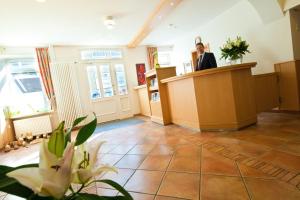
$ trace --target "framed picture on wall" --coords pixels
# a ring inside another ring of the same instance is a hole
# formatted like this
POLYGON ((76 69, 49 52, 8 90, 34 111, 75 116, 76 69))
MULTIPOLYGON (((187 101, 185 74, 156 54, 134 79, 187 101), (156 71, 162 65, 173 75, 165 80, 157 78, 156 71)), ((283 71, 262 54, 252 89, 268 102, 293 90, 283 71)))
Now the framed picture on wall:
POLYGON ((146 84, 146 80, 145 75, 146 70, 145 63, 139 63, 141 64, 136 64, 136 69, 137 75, 138 85, 142 85, 146 84))

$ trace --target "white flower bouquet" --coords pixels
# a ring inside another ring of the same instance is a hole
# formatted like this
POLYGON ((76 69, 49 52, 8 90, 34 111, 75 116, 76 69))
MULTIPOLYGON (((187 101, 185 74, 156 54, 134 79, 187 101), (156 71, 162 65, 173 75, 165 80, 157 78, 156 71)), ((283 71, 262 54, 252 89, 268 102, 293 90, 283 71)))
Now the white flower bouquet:
POLYGON ((238 36, 235 40, 231 40, 230 37, 225 44, 220 48, 221 50, 221 58, 233 60, 242 59, 242 58, 246 53, 250 53, 249 49, 248 51, 249 45, 245 40, 242 40, 242 38, 238 36))

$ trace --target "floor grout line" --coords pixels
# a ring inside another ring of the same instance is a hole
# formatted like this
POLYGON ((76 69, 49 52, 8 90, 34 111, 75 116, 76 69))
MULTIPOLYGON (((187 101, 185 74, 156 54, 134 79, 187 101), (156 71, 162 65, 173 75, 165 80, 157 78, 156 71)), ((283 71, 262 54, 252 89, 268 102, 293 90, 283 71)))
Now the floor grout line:
POLYGON ((252 198, 253 200, 252 195, 248 188, 245 180, 239 167, 237 162, 235 161, 234 161, 239 172, 241 178, 244 186, 247 192, 249 199, 252 200, 252 198))
POLYGON ((203 157, 203 148, 201 144, 200 149, 201 147, 200 158, 200 178, 199 183, 200 181, 199 186, 199 200, 203 199, 202 198, 202 177, 203 179, 202 174, 203 176, 202 171, 203 157))

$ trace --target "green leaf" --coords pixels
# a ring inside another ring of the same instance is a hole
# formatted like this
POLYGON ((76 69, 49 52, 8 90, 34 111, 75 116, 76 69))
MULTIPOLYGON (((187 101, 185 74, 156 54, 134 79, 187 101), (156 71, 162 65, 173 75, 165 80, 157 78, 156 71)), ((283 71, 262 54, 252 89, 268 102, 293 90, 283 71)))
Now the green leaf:
POLYGON ((108 196, 99 196, 95 194, 81 193, 77 195, 75 199, 78 200, 130 200, 126 198, 127 197, 121 196, 110 197, 108 196))
POLYGON ((49 151, 54 154, 58 157, 62 157, 65 147, 65 134, 64 129, 65 121, 64 121, 62 122, 61 122, 56 130, 54 130, 50 137, 49 141, 48 146, 49 151))
POLYGON ((71 142, 71 134, 74 128, 84 120, 88 117, 86 116, 82 117, 80 117, 74 120, 72 127, 68 129, 65 135, 65 149, 66 147, 68 142, 71 142))
POLYGON ((122 194, 123 194, 126 199, 129 200, 133 200, 132 196, 120 185, 117 183, 111 180, 96 180, 92 182, 101 182, 107 184, 111 186, 121 193, 122 194))
POLYGON ((78 118, 73 122, 72 128, 76 127, 77 125, 87 118, 87 116, 82 117, 78 118))
POLYGON ((93 120, 87 124, 85 125, 80 129, 76 138, 75 146, 81 145, 82 144, 92 135, 96 128, 97 124, 97 119, 95 115, 94 116, 94 120, 93 120))

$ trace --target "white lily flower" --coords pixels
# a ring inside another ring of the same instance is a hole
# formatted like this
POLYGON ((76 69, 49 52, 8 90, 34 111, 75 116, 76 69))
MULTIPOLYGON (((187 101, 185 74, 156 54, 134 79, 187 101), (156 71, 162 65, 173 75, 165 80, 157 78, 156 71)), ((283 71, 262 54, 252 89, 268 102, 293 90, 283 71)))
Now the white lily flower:
POLYGON ((53 154, 48 150, 48 141, 44 140, 41 146, 40 153, 40 161, 39 168, 24 168, 13 171, 7 174, 8 177, 14 178, 23 185, 31 189, 40 196, 51 196, 57 199, 61 199, 65 194, 71 183, 72 169, 71 171, 72 162, 74 151, 74 144, 68 144, 67 148, 65 149, 63 157, 59 159, 53 154))
POLYGON ((73 164, 73 183, 85 184, 86 183, 90 181, 93 177, 98 176, 105 172, 116 172, 117 174, 117 169, 114 167, 107 165, 97 166, 97 155, 100 148, 105 142, 98 142, 95 146, 93 145, 88 145, 87 151, 85 146, 83 145, 79 146, 75 151, 74 159, 73 164))

